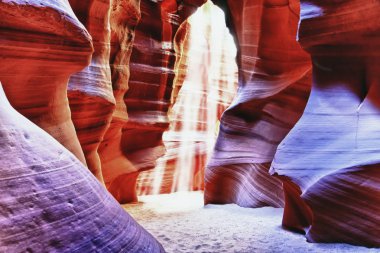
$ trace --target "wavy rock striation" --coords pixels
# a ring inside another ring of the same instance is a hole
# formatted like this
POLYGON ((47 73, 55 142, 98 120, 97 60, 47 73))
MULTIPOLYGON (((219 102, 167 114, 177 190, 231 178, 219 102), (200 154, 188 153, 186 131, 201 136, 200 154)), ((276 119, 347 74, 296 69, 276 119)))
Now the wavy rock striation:
POLYGON ((128 202, 136 200, 135 188, 133 180, 135 173, 133 166, 130 161, 126 157, 122 148, 122 137, 124 130, 124 126, 128 120, 127 108, 124 99, 125 93, 127 92, 130 73, 129 68, 130 57, 132 50, 132 46, 134 39, 134 31, 141 17, 140 8, 140 0, 128 0, 128 1, 114 0, 112 4, 110 16, 111 42, 110 62, 112 87, 116 105, 112 115, 111 123, 104 136, 102 143, 100 144, 98 152, 101 158, 103 178, 108 189, 117 200, 121 202, 128 202))
POLYGON ((310 88, 310 61, 308 56, 301 48, 295 39, 297 30, 299 6, 295 1, 275 1, 247 0, 245 1, 214 1, 226 11, 226 20, 234 34, 238 45, 239 89, 235 100, 222 116, 219 135, 211 158, 205 173, 205 203, 235 203, 241 206, 250 207, 256 207, 268 205, 276 207, 284 206, 281 180, 269 176, 268 170, 278 145, 298 120, 301 115, 307 100, 310 88))
POLYGON ((180 26, 174 38, 174 46, 176 57, 174 69, 175 77, 173 83, 173 88, 171 102, 172 106, 169 111, 169 120, 170 126, 163 136, 166 152, 164 156, 160 158, 154 170, 145 171, 140 174, 138 188, 140 194, 150 194, 167 193, 179 191, 203 190, 204 170, 207 158, 215 142, 215 134, 218 122, 222 113, 231 102, 235 94, 237 86, 237 66, 235 61, 236 49, 232 37, 224 23, 224 13, 217 7, 209 1, 203 5, 180 26))
POLYGON ((380 133, 378 129, 380 122, 379 88, 380 84, 380 23, 375 20, 380 10, 380 1, 370 1, 350 0, 331 3, 320 1, 301 1, 301 20, 298 34, 301 45, 311 54, 313 62, 313 77, 312 92, 304 113, 293 129, 279 146, 270 171, 279 176, 284 183, 286 201, 283 225, 290 229, 304 231, 308 240, 312 242, 341 242, 369 246, 380 247, 380 154, 380 133))
POLYGON ((115 100, 113 94, 111 79, 111 73, 109 61, 110 55, 110 23, 111 1, 89 0, 69 0, 70 3, 76 15, 91 35, 94 49, 90 64, 81 71, 71 76, 68 88, 68 95, 71 111, 71 116, 90 171, 103 183, 103 178, 101 168, 101 162, 97 150, 109 125, 115 105, 115 100))
POLYGON ((72 122, 66 93, 69 76, 85 67, 89 62, 93 49, 90 35, 76 17, 67 1, 43 1, 39 0, 29 1, 24 0, 6 1, 2 0, 0 4, 0 55, 2 62, 0 69, 0 79, 12 105, 22 114, 31 120, 54 137, 74 154, 85 164, 85 159, 72 122))
POLYGON ((112 81, 116 103, 116 110, 113 115, 111 124, 105 135, 104 140, 99 149, 101 159, 104 178, 110 192, 122 203, 129 202, 137 200, 136 189, 136 181, 140 171, 154 168, 157 159, 164 154, 165 150, 162 141, 162 135, 168 126, 167 112, 170 104, 171 88, 174 76, 173 70, 175 59, 172 40, 178 27, 196 7, 193 2, 190 6, 183 2, 179 6, 175 0, 157 1, 142 0, 144 1, 121 1, 118 9, 113 8, 111 14, 111 27, 112 33, 111 58, 112 81), (116 12, 122 12, 131 17, 132 23, 127 23, 121 20, 112 18, 117 17, 116 12), (130 70, 124 66, 130 65, 130 70), (141 16, 141 22, 137 24, 141 16))
POLYGON ((130 217, 79 160, 48 134, 14 110, 8 102, 0 84, 0 155, 0 252, 7 252, 150 252, 164 252, 162 246, 147 232, 130 217))

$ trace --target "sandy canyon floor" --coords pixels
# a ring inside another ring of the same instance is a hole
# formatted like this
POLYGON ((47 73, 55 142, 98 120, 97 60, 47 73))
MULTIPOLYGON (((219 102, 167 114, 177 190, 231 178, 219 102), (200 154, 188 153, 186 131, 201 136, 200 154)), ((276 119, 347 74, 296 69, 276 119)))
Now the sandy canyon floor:
POLYGON ((284 230, 280 227, 283 209, 269 207, 253 209, 240 207, 236 205, 209 205, 203 206, 203 192, 193 192, 191 193, 176 193, 172 194, 140 197, 140 203, 124 205, 125 209, 143 226, 160 241, 168 253, 180 253, 184 252, 193 253, 201 252, 208 253, 218 252, 265 253, 290 252, 294 253, 313 252, 333 253, 338 252, 352 252, 356 253, 367 252, 380 252, 380 249, 371 249, 344 244, 315 244, 306 242, 305 236, 284 230))

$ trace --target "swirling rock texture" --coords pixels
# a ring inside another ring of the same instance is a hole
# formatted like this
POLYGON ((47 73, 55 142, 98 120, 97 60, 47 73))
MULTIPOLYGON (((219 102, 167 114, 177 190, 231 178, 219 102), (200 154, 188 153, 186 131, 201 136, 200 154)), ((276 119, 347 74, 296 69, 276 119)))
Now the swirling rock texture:
POLYGON ((175 75, 171 101, 172 106, 169 113, 169 129, 164 133, 163 138, 166 151, 165 155, 157 161, 157 165, 154 169, 140 173, 138 180, 138 195, 166 193, 177 191, 203 190, 204 172, 207 157, 215 142, 215 131, 217 123, 222 113, 228 106, 234 97, 237 85, 237 66, 235 61, 236 49, 233 39, 226 26, 220 25, 225 22, 223 12, 210 1, 203 5, 179 27, 174 40, 176 59, 174 70, 175 75))
POLYGON ((132 219, 80 161, 53 138, 13 109, 7 100, 0 83, 0 155, 0 252, 7 252, 164 252, 162 246, 147 232, 132 219))
POLYGON ((87 0, 69 0, 70 4, 76 15, 91 35, 94 49, 90 64, 81 71, 71 76, 68 88, 68 95, 71 111, 71 116, 86 159, 87 165, 93 174, 103 183, 103 178, 101 168, 101 162, 97 150, 109 125, 115 105, 111 80, 111 74, 109 61, 110 55, 110 23, 111 1, 87 0))
MULTIPOLYGON (((125 6, 119 10, 129 14, 141 12, 140 24, 134 23, 136 27, 132 52, 131 56, 131 42, 134 34, 128 29, 124 32, 115 29, 111 38, 119 41, 122 47, 113 49, 111 44, 111 60, 112 80, 116 102, 116 110, 113 116, 111 125, 105 136, 104 140, 99 149, 100 156, 102 161, 102 169, 105 182, 110 192, 122 203, 129 202, 137 200, 136 187, 136 182, 140 171, 154 168, 157 159, 165 153, 162 141, 162 135, 169 125, 167 114, 170 103, 171 89, 174 76, 173 70, 175 59, 172 40, 180 24, 204 1, 195 1, 190 5, 185 1, 178 3, 174 0, 156 1, 144 0, 140 1, 130 1, 129 5, 122 2, 125 6), (130 69, 120 70, 122 66, 128 64, 130 55, 130 69)), ((111 25, 113 16, 111 12, 111 25)), ((115 24, 121 25, 115 20, 115 24)))
POLYGON ((50 134, 74 154, 85 164, 85 159, 72 122, 66 93, 69 76, 85 67, 89 62, 93 49, 90 35, 74 15, 68 1, 44 1, 36 0, 32 1, 20 0, 11 1, 1 0, 0 5, 0 57, 2 61, 0 69, 0 79, 12 105, 21 113, 50 134))
POLYGON ((299 28, 299 42, 312 55, 313 65, 313 81, 311 95, 301 119, 279 146, 271 169, 272 173, 280 176, 284 183, 286 201, 283 224, 287 228, 304 231, 308 240, 312 242, 341 242, 369 246, 380 247, 380 149, 380 133, 378 127, 380 123, 379 89, 380 85, 380 23, 376 20, 380 10, 380 2, 355 0, 325 2, 326 1, 301 1, 301 20, 299 28))
POLYGON ((111 43, 110 62, 113 93, 116 103, 111 122, 99 147, 98 152, 101 159, 102 172, 105 183, 108 189, 118 201, 123 202, 135 201, 136 197, 133 179, 135 177, 134 168, 130 161, 126 157, 122 148, 122 137, 125 125, 128 120, 127 108, 124 99, 125 94, 128 89, 130 56, 132 51, 132 46, 134 39, 134 31, 141 17, 140 8, 140 0, 128 0, 130 1, 114 0, 112 4, 110 15, 111 43))
POLYGON ((301 48, 296 40, 297 25, 299 18, 299 4, 295 1, 284 1, 254 0, 234 1, 213 1, 226 11, 227 21, 233 32, 238 45, 239 87, 237 97, 231 105, 222 116, 219 135, 211 158, 205 173, 205 203, 235 203, 241 206, 248 207, 272 206, 279 207, 284 205, 282 185, 279 179, 270 177, 268 171, 278 145, 298 120, 302 113, 310 91, 310 71, 311 67, 309 57, 301 48))

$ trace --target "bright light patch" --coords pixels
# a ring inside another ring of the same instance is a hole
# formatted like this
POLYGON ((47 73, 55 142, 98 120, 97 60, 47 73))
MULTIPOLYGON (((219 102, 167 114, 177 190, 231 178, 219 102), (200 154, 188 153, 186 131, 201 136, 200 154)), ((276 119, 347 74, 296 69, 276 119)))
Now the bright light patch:
POLYGON ((236 92, 237 84, 236 48, 234 41, 225 24, 224 12, 209 1, 193 14, 186 23, 182 24, 177 33, 177 41, 176 49, 177 57, 175 70, 176 76, 173 86, 173 99, 174 104, 169 113, 170 127, 163 137, 167 152, 165 156, 159 159, 155 169, 141 177, 138 191, 140 195, 166 193, 171 192, 199 190, 203 189, 204 168, 208 156, 214 147, 219 119, 223 111, 229 106, 236 92), (151 181, 152 188, 146 187, 151 181))
POLYGON ((201 209, 204 205, 203 200, 203 192, 197 191, 199 192, 180 192, 169 194, 139 196, 139 203, 126 205, 126 206, 131 207, 134 205, 143 205, 145 211, 151 211, 157 214, 179 213, 192 211, 201 209))

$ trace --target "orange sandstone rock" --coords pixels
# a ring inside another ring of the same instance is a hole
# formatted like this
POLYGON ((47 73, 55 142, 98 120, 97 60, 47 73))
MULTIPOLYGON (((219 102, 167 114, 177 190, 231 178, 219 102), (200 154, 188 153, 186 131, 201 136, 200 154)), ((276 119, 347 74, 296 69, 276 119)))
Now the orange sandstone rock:
POLYGON ((46 131, 72 152, 85 164, 85 159, 72 122, 67 97, 67 83, 70 75, 80 70, 88 64, 93 50, 90 35, 76 17, 67 1, 41 1, 37 0, 31 1, 19 0, 15 1, 0 1, 0 55, 2 62, 0 69, 0 79, 3 83, 4 89, 13 107, 46 131))
POLYGON ((310 61, 308 55, 301 48, 296 40, 297 26, 299 19, 299 5, 296 1, 268 0, 223 1, 214 1, 226 11, 226 20, 234 34, 238 45, 239 87, 237 96, 233 103, 224 113, 221 120, 219 135, 211 158, 205 173, 205 203, 236 203, 242 206, 251 207, 256 207, 268 205, 278 207, 283 206, 284 202, 283 197, 282 184, 280 180, 269 175, 268 171, 278 145, 298 120, 302 113, 308 97, 310 88, 310 61))
POLYGON ((79 20, 85 25, 92 38, 94 48, 94 52, 91 59, 90 65, 85 68, 81 71, 71 76, 68 88, 68 95, 71 111, 71 116, 80 142, 86 158, 87 164, 90 170, 100 181, 104 183, 101 168, 101 163, 98 152, 98 148, 109 125, 115 105, 115 100, 113 94, 111 79, 110 58, 110 46, 111 34, 110 28, 111 1, 89 0, 70 0, 70 3, 79 20))
MULTIPOLYGON (((112 78, 116 107, 110 127, 107 131, 99 150, 102 163, 103 176, 109 191, 121 202, 129 202, 137 200, 136 191, 136 182, 139 171, 150 169, 154 168, 157 159, 164 154, 165 149, 162 143, 162 135, 168 126, 167 112, 170 104, 171 88, 174 75, 173 69, 175 57, 173 51, 172 41, 178 26, 186 17, 179 15, 183 9, 189 8, 185 5, 180 8, 176 1, 168 0, 157 2, 145 0, 141 1, 120 1, 121 5, 115 5, 111 13, 111 64, 112 78), (127 18, 121 19, 122 15, 117 12, 122 12, 127 18), (133 42, 133 51, 131 51, 133 42)), ((189 15, 190 11, 182 13, 189 15)), ((190 9, 195 9, 192 5, 190 9)))
POLYGON ((236 92, 237 82, 236 47, 230 34, 225 24, 223 11, 210 2, 203 5, 180 26, 174 39, 174 47, 176 55, 174 70, 175 75, 171 100, 172 105, 169 114, 169 129, 164 133, 163 138, 166 149, 165 155, 160 158, 155 169, 142 172, 139 178, 139 194, 148 194, 169 193, 175 191, 203 190, 204 172, 206 161, 215 141, 215 130, 221 115, 231 102, 236 92))
POLYGON ((122 138, 124 126, 128 120, 127 108, 124 99, 125 94, 128 89, 129 75, 130 75, 129 64, 133 41, 134 41, 134 30, 140 19, 140 0, 127 0, 129 1, 114 0, 112 4, 110 16, 111 42, 110 62, 112 87, 116 105, 115 109, 112 115, 111 123, 104 136, 102 143, 100 144, 98 152, 100 156, 104 180, 108 189, 119 202, 128 202, 136 200, 135 189, 134 184, 119 184, 119 182, 124 180, 119 179, 115 181, 119 176, 127 176, 135 171, 132 164, 125 155, 122 146, 122 138))

